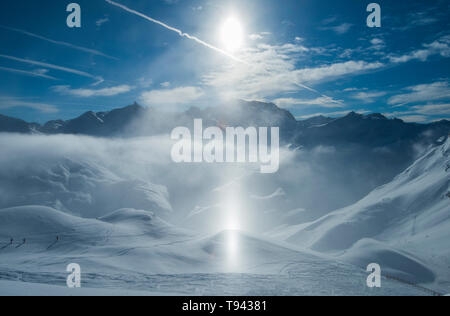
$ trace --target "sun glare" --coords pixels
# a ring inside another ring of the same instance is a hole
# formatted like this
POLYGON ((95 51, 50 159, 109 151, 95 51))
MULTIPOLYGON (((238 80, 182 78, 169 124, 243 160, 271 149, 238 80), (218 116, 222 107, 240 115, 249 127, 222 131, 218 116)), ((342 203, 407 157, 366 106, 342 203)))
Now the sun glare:
POLYGON ((242 46, 243 42, 243 31, 242 26, 238 19, 234 17, 229 17, 222 26, 221 32, 221 36, 223 44, 228 51, 233 52, 237 50, 242 46))

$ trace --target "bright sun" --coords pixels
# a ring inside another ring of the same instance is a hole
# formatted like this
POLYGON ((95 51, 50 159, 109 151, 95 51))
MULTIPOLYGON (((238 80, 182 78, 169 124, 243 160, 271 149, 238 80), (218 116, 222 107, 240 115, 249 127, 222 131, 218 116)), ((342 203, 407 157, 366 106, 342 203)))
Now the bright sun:
POLYGON ((229 17, 222 26, 221 32, 221 36, 223 44, 228 51, 233 52, 237 50, 242 46, 243 42, 243 30, 241 24, 237 19, 233 17, 229 17))

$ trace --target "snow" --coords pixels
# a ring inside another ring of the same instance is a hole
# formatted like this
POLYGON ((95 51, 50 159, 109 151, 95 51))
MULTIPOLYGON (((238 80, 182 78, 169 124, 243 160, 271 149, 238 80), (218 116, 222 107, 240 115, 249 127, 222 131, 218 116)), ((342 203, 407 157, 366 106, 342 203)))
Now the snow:
POLYGON ((111 296, 162 296, 166 294, 162 293, 159 294, 154 292, 148 293, 141 291, 134 291, 125 289, 119 290, 84 288, 77 288, 71 289, 61 286, 28 283, 22 282, 0 281, 0 295, 5 296, 58 296, 111 296))
POLYGON ((117 211, 100 219, 82 219, 47 207, 30 206, 0 210, 0 240, 8 241, 12 233, 18 234, 17 241, 26 234, 27 243, 16 249, 20 242, 0 250, 0 295, 136 295, 301 295, 425 295, 424 291, 390 280, 385 280, 383 288, 374 291, 365 287, 366 273, 347 264, 341 264, 308 251, 301 250, 286 244, 237 231, 228 231, 208 236, 199 236, 180 231, 148 212, 128 209, 117 211), (67 275, 65 268, 70 263, 78 263, 82 270, 82 289, 73 291, 54 286, 64 286, 67 275), (56 233, 61 238, 55 243, 56 233), (32 283, 46 284, 51 286, 36 285, 32 283))
POLYGON ((434 281, 436 277, 432 271, 428 268, 425 263, 409 254, 399 250, 397 250, 377 241, 370 239, 362 239, 354 245, 344 254, 340 257, 343 261, 351 263, 361 267, 366 266, 371 262, 379 264, 382 268, 383 273, 389 276, 398 278, 407 282, 418 284, 426 284, 434 281))
MULTIPOLYGON (((0 155, 0 295, 79 295, 135 295, 162 295, 426 295, 431 293, 405 283, 384 277, 382 289, 369 289, 366 285, 366 266, 373 262, 380 263, 386 276, 424 285, 445 293, 450 289, 449 211, 448 207, 449 177, 449 141, 431 150, 392 182, 374 191, 361 201, 309 223, 295 220, 309 215, 307 209, 291 208, 284 204, 290 193, 279 182, 253 175, 222 179, 218 185, 215 172, 201 170, 201 174, 162 162, 161 156, 167 149, 160 139, 145 139, 102 141, 87 137, 33 136, 10 138, 0 135, 0 142, 7 147, 7 155, 0 155), (77 262, 82 268, 82 290, 65 290, 66 265, 77 262), (191 217, 174 217, 174 201, 183 204, 186 200, 176 198, 195 195, 201 196, 202 206, 192 207, 191 217), (227 215, 235 206, 232 202, 241 202, 241 213, 235 214, 244 227, 240 230, 227 227, 227 218, 219 217, 217 212, 227 215), (263 180, 271 184, 252 191, 246 189, 256 187, 263 180), (181 190, 192 185, 201 192, 181 190)), ((235 167, 226 170, 236 172, 235 167)))
MULTIPOLYGON (((42 205, 58 209, 69 213, 92 218, 99 217, 121 208, 130 208, 151 210, 161 215, 172 212, 166 187, 152 183, 146 179, 130 176, 128 172, 123 172, 116 166, 110 165, 113 158, 103 156, 117 155, 109 147, 115 146, 109 141, 101 142, 92 138, 85 137, 57 136, 46 137, 38 136, 33 137, 0 135, 0 141, 7 155, 0 155, 0 208, 27 205, 42 205), (101 146, 108 148, 101 150, 101 146)), ((122 159, 119 163, 130 169, 122 159)))
POLYGON ((444 144, 430 150, 410 167, 391 182, 375 190, 365 198, 353 205, 327 215, 312 223, 296 226, 297 230, 288 235, 286 241, 332 255, 353 264, 363 267, 372 262, 380 264, 387 273, 411 282, 430 285, 439 290, 448 290, 450 277, 450 249, 447 244, 450 237, 450 212, 448 195, 450 179, 446 166, 450 163, 450 138, 444 144))

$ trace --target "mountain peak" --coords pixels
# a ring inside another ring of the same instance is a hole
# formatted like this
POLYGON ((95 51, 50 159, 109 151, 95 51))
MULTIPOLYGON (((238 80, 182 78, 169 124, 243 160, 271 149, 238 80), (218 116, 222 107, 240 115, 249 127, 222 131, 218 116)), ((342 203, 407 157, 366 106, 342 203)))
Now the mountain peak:
POLYGON ((374 114, 370 114, 366 116, 368 119, 379 120, 388 120, 388 118, 383 115, 379 113, 372 113, 374 114))
POLYGON ((194 118, 203 118, 206 124, 221 124, 246 127, 253 126, 279 127, 282 138, 288 142, 297 142, 301 144, 320 144, 353 143, 380 146, 387 142, 395 143, 404 140, 417 140, 425 130, 428 136, 431 130, 434 137, 448 135, 450 128, 450 121, 444 120, 429 124, 412 124, 396 119, 389 119, 379 113, 364 115, 352 111, 342 118, 328 118, 322 115, 303 120, 298 120, 288 111, 277 106, 273 103, 268 103, 257 101, 237 100, 220 106, 204 108, 193 107, 182 113, 169 114, 150 108, 141 106, 136 102, 125 107, 103 112, 97 112, 89 111, 76 118, 69 120, 56 120, 48 122, 42 126, 31 124, 21 120, 0 115, 0 132, 31 133, 37 131, 46 134, 78 134, 109 137, 122 136, 144 136, 168 133, 176 126, 189 126, 194 118))
POLYGON ((351 112, 347 114, 344 118, 363 118, 363 115, 355 112, 353 111, 351 111, 351 112))

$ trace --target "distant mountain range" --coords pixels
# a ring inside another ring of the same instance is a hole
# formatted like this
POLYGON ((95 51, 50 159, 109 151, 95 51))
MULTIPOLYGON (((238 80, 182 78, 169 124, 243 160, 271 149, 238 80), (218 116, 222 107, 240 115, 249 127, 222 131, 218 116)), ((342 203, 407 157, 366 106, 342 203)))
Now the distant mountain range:
POLYGON ((352 112, 343 117, 335 119, 321 116, 314 117, 306 120, 297 120, 289 111, 282 109, 270 103, 238 101, 226 106, 201 109, 193 107, 183 113, 166 113, 153 108, 142 107, 136 103, 126 107, 106 112, 87 112, 76 118, 69 120, 60 120, 50 121, 42 125, 35 123, 28 123, 22 120, 0 115, 0 132, 55 134, 68 134, 110 137, 125 137, 151 135, 169 133, 176 126, 192 126, 194 118, 202 118, 206 126, 279 126, 283 142, 308 147, 322 145, 355 144, 376 147, 402 143, 421 142, 428 143, 450 133, 450 121, 444 120, 428 124, 407 123, 399 119, 389 119, 380 114, 361 115, 352 112))

